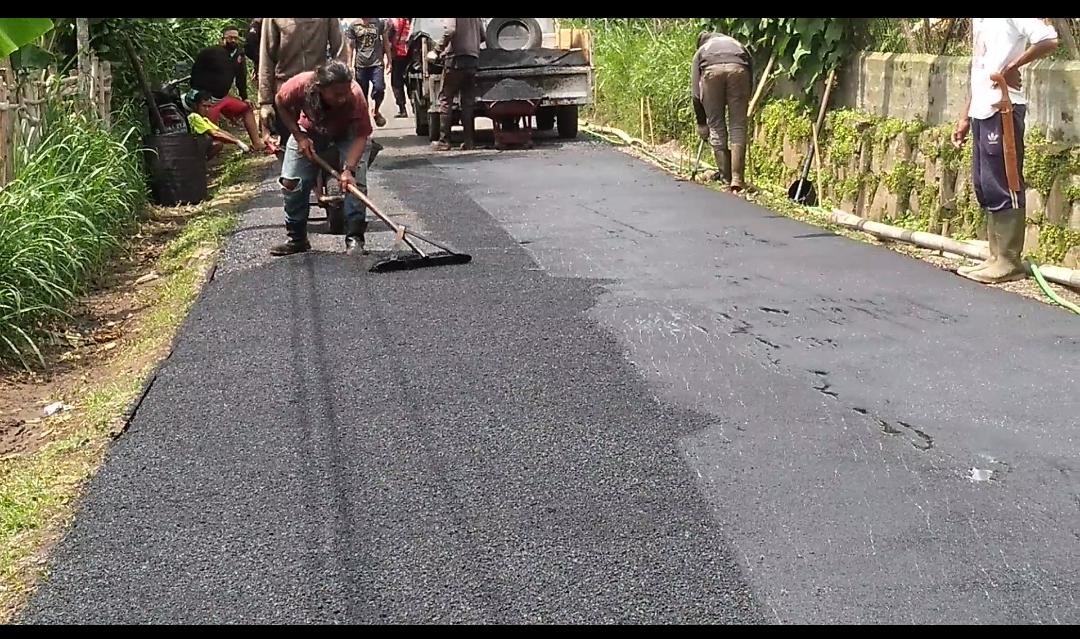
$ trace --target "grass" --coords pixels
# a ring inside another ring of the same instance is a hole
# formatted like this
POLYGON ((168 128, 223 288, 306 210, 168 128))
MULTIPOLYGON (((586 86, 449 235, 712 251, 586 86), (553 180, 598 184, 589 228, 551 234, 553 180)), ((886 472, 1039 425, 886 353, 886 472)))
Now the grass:
POLYGON ((101 122, 67 104, 52 108, 46 116, 47 130, 33 154, 18 159, 17 179, 0 189, 0 360, 15 360, 27 367, 29 357, 42 361, 38 341, 44 321, 64 316, 64 308, 80 293, 88 276, 103 265, 118 245, 117 237, 136 220, 136 212, 144 200, 145 189, 137 154, 129 146, 131 134, 115 135, 101 122))
POLYGON ((75 408, 50 420, 74 420, 75 428, 31 454, 0 461, 0 622, 10 622, 44 571, 44 552, 74 516, 74 506, 83 488, 102 462, 110 441, 122 431, 124 412, 132 405, 157 362, 166 353, 176 331, 198 295, 214 254, 235 224, 234 206, 254 193, 251 187, 228 185, 247 179, 257 159, 244 159, 231 164, 223 173, 214 199, 199 208, 199 212, 165 248, 153 265, 163 281, 144 290, 146 305, 129 334, 135 336, 121 345, 108 365, 115 374, 90 377, 97 381, 63 399, 75 408))
POLYGON ((693 19, 666 19, 659 21, 644 19, 593 19, 581 23, 593 31, 593 61, 596 72, 595 103, 587 116, 654 143, 675 139, 690 149, 696 145, 695 121, 690 94, 690 63, 696 49, 698 21, 693 19), (642 97, 648 97, 644 136, 642 130, 642 97))

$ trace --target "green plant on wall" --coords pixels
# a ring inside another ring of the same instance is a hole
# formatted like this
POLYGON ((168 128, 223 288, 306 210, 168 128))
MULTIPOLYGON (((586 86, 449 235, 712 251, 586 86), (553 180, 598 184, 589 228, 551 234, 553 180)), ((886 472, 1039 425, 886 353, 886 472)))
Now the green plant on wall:
POLYGON ((1039 233, 1038 249, 1033 256, 1040 262, 1047 263, 1060 263, 1072 247, 1080 246, 1080 231, 1072 230, 1062 226, 1050 224, 1041 224, 1039 233))
POLYGON ((755 63, 763 65, 770 55, 775 55, 777 68, 801 86, 813 88, 805 93, 808 99, 818 94, 819 81, 829 70, 840 66, 854 57, 868 38, 869 19, 833 18, 707 18, 702 21, 702 28, 724 32, 746 44, 755 55, 755 63))

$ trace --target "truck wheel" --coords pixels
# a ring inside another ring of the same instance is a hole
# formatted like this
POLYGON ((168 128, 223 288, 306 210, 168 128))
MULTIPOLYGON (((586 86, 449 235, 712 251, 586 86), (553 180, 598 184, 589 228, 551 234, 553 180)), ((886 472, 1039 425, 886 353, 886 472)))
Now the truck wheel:
POLYGON ((440 113, 428 113, 428 132, 430 141, 435 142, 439 140, 441 131, 440 113))
POLYGON ((556 114, 557 118, 558 136, 563 139, 572 139, 577 137, 578 129, 578 105, 565 105, 557 108, 556 114))
POLYGON ((488 48, 507 50, 525 50, 542 48, 543 31, 541 26, 535 18, 492 18, 488 24, 485 33, 485 39, 488 48))
POLYGON ((555 128, 556 113, 554 107, 541 107, 536 114, 536 120, 537 130, 542 131, 549 131, 555 128))

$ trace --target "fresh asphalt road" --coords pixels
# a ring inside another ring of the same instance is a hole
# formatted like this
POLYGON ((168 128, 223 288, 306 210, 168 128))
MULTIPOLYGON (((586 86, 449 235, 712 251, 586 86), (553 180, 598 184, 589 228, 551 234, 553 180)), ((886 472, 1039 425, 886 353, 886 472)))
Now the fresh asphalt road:
MULTIPOLYGON (((1061 310, 977 284, 885 249, 848 240, 701 186, 682 182, 615 150, 588 142, 546 142, 529 151, 431 154, 405 121, 392 121, 380 138, 387 146, 371 174, 371 192, 393 215, 475 255, 472 264, 377 275, 342 254, 341 237, 316 235, 316 252, 271 261, 265 248, 282 237, 280 199, 268 177, 130 425, 94 481, 24 622, 334 622, 1075 623, 1080 621, 1080 431, 1076 389, 1080 374, 1080 322, 1061 310)), ((372 242, 388 247, 390 234, 376 224, 372 242)))

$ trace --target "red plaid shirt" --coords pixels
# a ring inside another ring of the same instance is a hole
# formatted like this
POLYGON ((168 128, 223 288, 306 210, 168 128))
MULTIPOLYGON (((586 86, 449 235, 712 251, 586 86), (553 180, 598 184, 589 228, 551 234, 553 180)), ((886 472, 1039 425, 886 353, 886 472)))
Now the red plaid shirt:
POLYGON ((408 56, 408 41, 411 30, 411 20, 408 18, 391 18, 391 23, 393 30, 393 36, 391 42, 392 52, 395 58, 404 58, 408 56))

